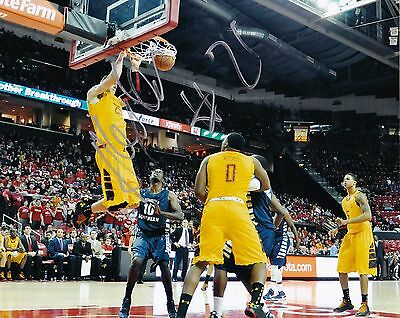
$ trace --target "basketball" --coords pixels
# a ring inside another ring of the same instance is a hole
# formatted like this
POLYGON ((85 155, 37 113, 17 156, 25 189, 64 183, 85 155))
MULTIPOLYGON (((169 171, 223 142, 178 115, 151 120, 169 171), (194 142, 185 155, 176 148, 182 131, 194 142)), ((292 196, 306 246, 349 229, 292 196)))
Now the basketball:
POLYGON ((156 66, 158 70, 163 71, 167 71, 171 70, 175 63, 175 56, 165 55, 155 55, 154 61, 156 66))

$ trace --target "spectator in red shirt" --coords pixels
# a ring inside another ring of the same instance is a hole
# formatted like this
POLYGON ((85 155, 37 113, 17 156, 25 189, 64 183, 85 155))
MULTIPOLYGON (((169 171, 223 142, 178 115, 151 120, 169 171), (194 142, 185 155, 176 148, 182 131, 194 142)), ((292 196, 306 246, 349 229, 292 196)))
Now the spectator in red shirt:
POLYGON ((115 212, 114 215, 114 226, 115 226, 117 230, 122 230, 124 224, 125 218, 125 217, 122 213, 118 212, 115 212))
POLYGON ((12 203, 16 211, 21 207, 24 200, 24 198, 22 194, 18 192, 13 192, 12 195, 12 203))
POLYGON ((104 254, 111 254, 114 248, 113 244, 112 243, 112 239, 109 237, 108 236, 105 240, 105 241, 102 245, 103 251, 104 249, 104 254))
POLYGON ((34 184, 30 184, 29 187, 28 192, 29 194, 33 194, 36 193, 35 185, 34 184))
POLYGON ((86 172, 82 170, 78 169, 78 172, 76 173, 76 177, 82 179, 86 179, 87 175, 86 177, 86 172))
POLYGON ((2 193, 3 196, 7 204, 11 204, 11 193, 9 189, 9 187, 8 187, 4 189, 2 193))
POLYGON ((49 203, 51 198, 48 196, 43 196, 41 199, 41 201, 42 207, 46 207, 48 203, 49 203))
POLYGON ((130 229, 125 227, 124 226, 121 240, 122 245, 125 246, 129 246, 130 239, 133 234, 132 233, 130 229))
POLYGON ((57 228, 58 228, 62 225, 63 221, 63 214, 64 210, 62 204, 59 204, 55 209, 54 217, 53 221, 53 225, 57 228))
POLYGON ((41 213, 42 219, 42 226, 43 226, 45 231, 47 230, 48 226, 52 224, 53 222, 53 215, 52 210, 49 203, 44 207, 42 209, 42 215, 41 213))
POLYGON ((12 180, 12 185, 15 187, 20 187, 22 182, 21 183, 21 179, 20 176, 17 176, 16 179, 12 180))
POLYGON ((25 200, 23 206, 21 206, 18 210, 18 219, 22 226, 23 227, 30 224, 30 210, 28 206, 28 202, 29 201, 25 200))
POLYGON ((10 186, 6 186, 8 187, 4 189, 2 193, 5 203, 6 207, 5 214, 12 218, 16 217, 15 216, 14 214, 13 216, 12 201, 11 191, 9 190, 10 186))
POLYGON ((106 276, 105 279, 107 281, 113 280, 112 279, 114 275, 113 270, 112 255, 114 247, 112 243, 112 239, 109 237, 107 237, 102 245, 102 248, 104 252, 104 256, 105 256, 102 261, 102 267, 104 267, 106 276))
POLYGON ((30 217, 30 222, 32 225, 32 229, 37 230, 39 230, 42 223, 43 223, 43 219, 41 203, 40 200, 37 199, 31 203, 30 212, 31 212, 30 217))
POLYGON ((114 218, 113 214, 107 211, 105 214, 104 219, 104 229, 108 231, 111 231, 113 227, 114 219, 114 218))

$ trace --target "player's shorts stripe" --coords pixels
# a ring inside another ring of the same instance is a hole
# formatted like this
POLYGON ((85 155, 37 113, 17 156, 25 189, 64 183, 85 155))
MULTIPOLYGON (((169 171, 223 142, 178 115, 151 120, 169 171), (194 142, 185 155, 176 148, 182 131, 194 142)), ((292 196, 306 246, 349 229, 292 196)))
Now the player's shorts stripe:
POLYGON ((166 252, 169 254, 171 250, 171 243, 170 239, 169 234, 167 234, 165 235, 166 245, 166 252))
POLYGON ((376 253, 374 244, 371 244, 369 248, 369 268, 377 268, 377 266, 376 253))
POLYGON ((111 182, 105 182, 104 185, 106 190, 113 190, 113 187, 111 182))
POLYGON ((278 253, 278 257, 283 255, 284 257, 286 254, 287 247, 288 241, 288 240, 287 236, 284 236, 283 239, 280 249, 278 253))
POLYGON ((114 198, 114 191, 110 190, 107 190, 105 191, 106 195, 106 200, 108 201, 112 201, 114 198))

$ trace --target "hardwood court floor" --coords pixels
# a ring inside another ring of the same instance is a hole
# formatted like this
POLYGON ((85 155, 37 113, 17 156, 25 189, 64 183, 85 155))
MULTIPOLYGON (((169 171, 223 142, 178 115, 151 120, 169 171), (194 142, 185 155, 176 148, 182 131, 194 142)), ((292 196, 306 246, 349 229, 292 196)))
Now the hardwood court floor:
MULTIPOLYGON (((0 318, 12 318, 73 317, 77 318, 94 317, 116 317, 125 288, 125 283, 76 282, 6 282, 0 284, 0 318)), ((341 291, 338 282, 322 282, 284 281, 284 288, 288 298, 286 303, 269 305, 276 317, 288 318, 297 317, 339 317, 354 316, 354 312, 340 314, 334 314, 331 309, 340 303, 341 291)), ((136 286, 131 312, 131 317, 167 317, 166 306, 166 299, 162 284, 151 282, 136 286)), ((370 306, 373 313, 372 317, 400 317, 400 281, 395 282, 370 282, 370 290, 369 294, 370 306)), ((225 296, 225 318, 244 317, 243 312, 248 296, 242 285, 238 282, 229 282, 225 296)), ((193 318, 208 317, 210 308, 209 304, 212 303, 212 283, 206 292, 197 290, 189 310, 188 316, 193 318)), ((358 281, 350 281, 351 300, 357 309, 360 304, 359 285, 358 281)), ((182 283, 173 283, 174 295, 176 303, 180 295, 182 283)))

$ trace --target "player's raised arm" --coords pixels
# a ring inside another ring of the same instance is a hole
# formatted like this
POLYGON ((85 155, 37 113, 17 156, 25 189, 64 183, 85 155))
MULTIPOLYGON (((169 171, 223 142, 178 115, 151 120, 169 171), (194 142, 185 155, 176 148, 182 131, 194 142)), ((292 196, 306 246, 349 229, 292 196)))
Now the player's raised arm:
MULTIPOLYGON (((127 55, 126 51, 121 51, 115 63, 112 64, 112 69, 110 73, 97 85, 93 87, 88 91, 87 96, 87 100, 89 101, 94 98, 112 88, 116 84, 120 77, 122 73, 124 59, 127 55)), ((139 60, 137 64, 137 69, 138 69, 140 62, 139 60)))
POLYGON ((252 157, 254 162, 255 172, 255 176, 260 180, 261 184, 259 191, 264 191, 270 189, 270 181, 268 175, 266 171, 262 166, 261 164, 256 158, 252 157))
POLYGON ((169 198, 170 205, 173 211, 174 212, 159 211, 160 215, 172 220, 178 220, 182 221, 184 219, 184 215, 182 211, 181 207, 176 196, 174 192, 170 191, 169 190, 168 200, 169 198))
POLYGON ((274 224, 277 228, 284 217, 288 225, 293 233, 295 238, 296 244, 295 249, 299 248, 300 244, 300 239, 296 228, 294 224, 293 220, 288 211, 284 206, 282 206, 278 198, 273 194, 272 193, 271 203, 272 207, 277 213, 274 224))
POLYGON ((207 198, 207 171, 208 157, 206 157, 202 162, 196 177, 194 188, 195 193, 197 198, 202 202, 205 203, 205 202, 207 198))

